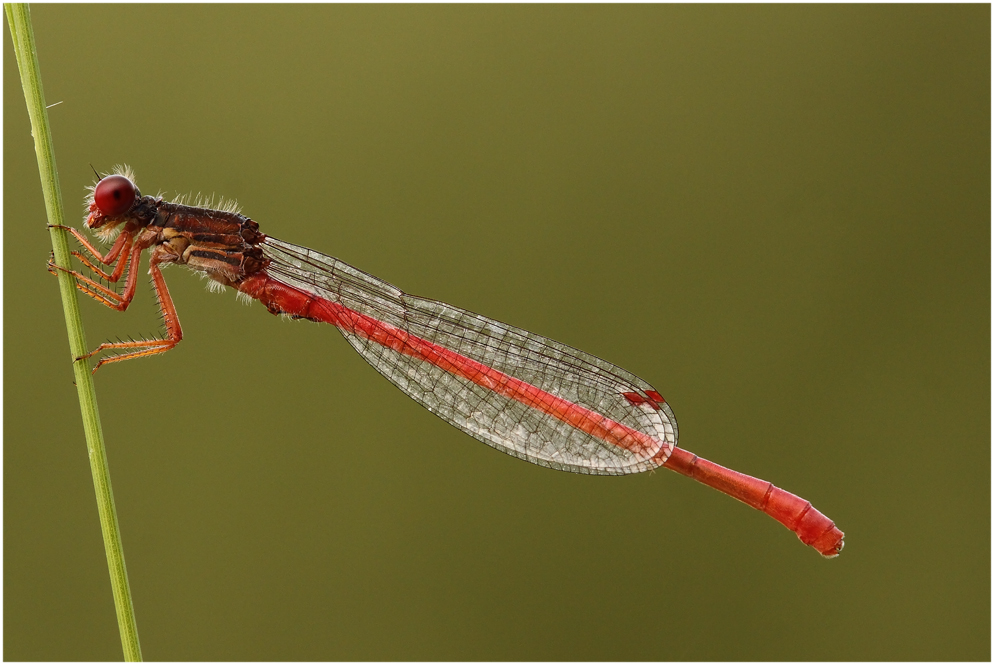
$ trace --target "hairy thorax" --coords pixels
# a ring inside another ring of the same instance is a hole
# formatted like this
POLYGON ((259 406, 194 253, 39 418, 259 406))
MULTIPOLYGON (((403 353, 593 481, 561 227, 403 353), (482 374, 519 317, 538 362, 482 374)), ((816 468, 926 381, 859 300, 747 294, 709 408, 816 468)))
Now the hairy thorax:
POLYGON ((137 239, 137 243, 153 247, 153 259, 160 263, 176 263, 207 274, 215 280, 227 286, 237 286, 243 279, 264 269, 268 263, 259 245, 265 238, 256 222, 240 214, 158 201, 156 213, 137 239))

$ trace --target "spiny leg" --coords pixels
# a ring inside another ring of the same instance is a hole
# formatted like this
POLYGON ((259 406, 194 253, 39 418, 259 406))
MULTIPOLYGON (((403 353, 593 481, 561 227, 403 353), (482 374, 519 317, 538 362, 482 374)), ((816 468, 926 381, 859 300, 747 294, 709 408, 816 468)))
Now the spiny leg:
POLYGON ((132 232, 124 231, 120 234, 106 255, 102 255, 83 234, 74 228, 60 225, 50 225, 50 228, 57 228, 70 232, 82 246, 84 250, 93 256, 97 261, 106 265, 110 265, 117 261, 114 271, 109 274, 90 261, 81 251, 75 250, 71 253, 91 270, 103 278, 116 283, 120 278, 127 264, 127 258, 133 246, 134 236, 132 232))
MULTIPOLYGON (((112 281, 118 281, 126 268, 127 274, 124 293, 119 294, 77 271, 57 266, 51 258, 47 267, 52 274, 62 271, 73 276, 80 291, 104 305, 119 311, 125 311, 133 300, 136 290, 141 254, 144 247, 134 248, 132 233, 122 233, 109 252, 104 256, 78 231, 69 227, 59 227, 71 232, 84 247, 90 253, 99 261, 109 265, 117 259, 117 265, 112 275, 105 273, 79 252, 73 252, 87 267, 103 277, 112 281)), ((182 332, 174 305, 158 264, 159 260, 153 255, 149 270, 166 327, 166 337, 162 339, 103 343, 89 353, 75 360, 87 358, 111 349, 136 349, 131 351, 102 359, 93 367, 93 373, 104 364, 162 353, 174 347, 182 338, 182 332)))
POLYGON ((122 300, 121 294, 98 283, 79 272, 59 266, 50 261, 48 267, 48 271, 54 275, 59 271, 65 272, 75 278, 77 288, 84 293, 111 308, 118 309, 122 300))
MULTIPOLYGON (((80 276, 76 276, 76 286, 81 292, 108 307, 116 309, 120 303, 120 297, 117 293, 110 292, 110 296, 106 296, 91 289, 89 285, 85 284, 81 284, 78 280, 87 278, 80 276), (115 300, 110 300, 112 296, 115 300)), ((61 270, 71 274, 73 272, 50 263, 48 271, 53 275, 57 275, 57 270, 61 270)), ((109 291, 100 285, 95 285, 99 288, 106 292, 109 291)))
POLYGON ((142 250, 132 251, 133 248, 129 248, 130 260, 125 256, 121 256, 121 264, 128 263, 129 267, 124 293, 120 294, 106 287, 77 271, 62 267, 55 264, 53 259, 49 258, 48 269, 52 274, 57 274, 56 271, 63 271, 73 276, 76 280, 76 286, 80 291, 107 306, 118 311, 125 311, 132 301, 135 294, 139 267, 142 250))
POLYGON ((81 251, 73 251, 72 255, 76 257, 85 265, 95 273, 112 282, 119 281, 128 263, 128 257, 133 248, 133 237, 129 234, 120 237, 114 248, 108 253, 108 257, 116 252, 119 253, 113 272, 109 274, 104 271, 94 263, 89 260, 81 251), (117 248, 120 243, 121 247, 117 248))
POLYGON ((109 266, 123 249, 125 244, 129 244, 133 236, 133 232, 123 231, 113 245, 106 255, 101 255, 100 251, 94 247, 90 240, 75 228, 61 225, 50 225, 50 228, 56 228, 70 232, 80 243, 84 248, 100 262, 109 266))
MULTIPOLYGON (((166 328, 166 337, 162 339, 109 343, 103 343, 91 352, 80 358, 88 358, 106 350, 117 349, 137 349, 101 359, 93 368, 93 373, 105 364, 163 353, 175 347, 182 338, 182 331, 175 307, 158 264, 157 258, 153 255, 149 270, 166 328)), ((132 281, 129 273, 129 283, 132 281)))

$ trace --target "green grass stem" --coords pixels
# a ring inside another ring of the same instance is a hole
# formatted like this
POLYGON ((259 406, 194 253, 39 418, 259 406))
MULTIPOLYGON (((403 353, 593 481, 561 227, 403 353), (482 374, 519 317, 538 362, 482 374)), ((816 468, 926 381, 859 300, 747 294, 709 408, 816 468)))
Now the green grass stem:
MULTIPOLYGON (((77 387, 109 571, 124 655, 126 661, 138 661, 142 658, 112 490, 94 386, 88 360, 80 359, 72 363, 77 387)), ((64 215, 53 146, 44 96, 29 8, 27 4, 5 4, 5 10, 11 34, 31 125, 49 225, 64 225, 64 215)), ((60 271, 58 278, 68 331, 71 359, 84 355, 87 351, 74 280, 72 276, 60 271)), ((72 264, 67 232, 52 227, 50 231, 56 265, 68 267, 72 264)))

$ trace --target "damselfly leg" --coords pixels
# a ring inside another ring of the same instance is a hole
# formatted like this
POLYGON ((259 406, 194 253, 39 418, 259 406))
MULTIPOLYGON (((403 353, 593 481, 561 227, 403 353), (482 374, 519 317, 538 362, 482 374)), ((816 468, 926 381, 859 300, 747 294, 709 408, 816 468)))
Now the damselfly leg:
MULTIPOLYGON (((83 293, 111 309, 122 312, 126 310, 135 296, 141 256, 145 247, 135 247, 133 233, 123 232, 106 255, 102 255, 80 232, 68 227, 59 227, 70 231, 80 242, 84 250, 99 262, 108 265, 116 264, 113 272, 109 274, 100 269, 80 251, 74 251, 73 255, 95 273, 112 282, 118 282, 126 271, 127 275, 123 294, 102 285, 79 271, 57 266, 51 258, 48 265, 49 272, 64 271, 72 276, 78 289, 83 293)), ((96 372, 104 364, 153 355, 170 350, 182 339, 182 331, 174 304, 158 264, 157 257, 153 256, 149 271, 166 329, 164 338, 159 338, 102 343, 91 352, 75 360, 89 358, 106 351, 121 350, 125 352, 103 358, 97 362, 92 371, 96 372)))

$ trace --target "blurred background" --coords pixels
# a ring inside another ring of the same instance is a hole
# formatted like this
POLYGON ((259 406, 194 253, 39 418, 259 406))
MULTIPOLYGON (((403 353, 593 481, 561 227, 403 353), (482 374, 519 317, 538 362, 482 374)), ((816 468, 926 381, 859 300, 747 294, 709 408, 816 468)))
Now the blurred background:
MULTIPOLYGON (((236 199, 266 233, 337 256, 412 293, 437 298, 566 342, 627 368, 657 386, 679 417, 682 447, 808 498, 848 534, 843 556, 827 562, 766 516, 668 471, 617 478, 582 477, 532 466, 492 450, 431 416, 366 365, 330 326, 286 321, 207 290, 197 277, 177 267, 166 272, 187 338, 168 355, 101 368, 96 383, 144 657, 153 660, 990 660, 990 6, 38 6, 32 15, 49 110, 68 218, 79 225, 91 169, 129 163, 144 194, 213 193, 236 199)), ((122 657, 57 287, 44 268, 50 245, 33 146, 9 35, 4 29, 4 658, 8 660, 113 660, 122 657)), ((122 316, 88 300, 82 304, 89 344, 160 330, 154 299, 144 277, 132 309, 122 316)))

